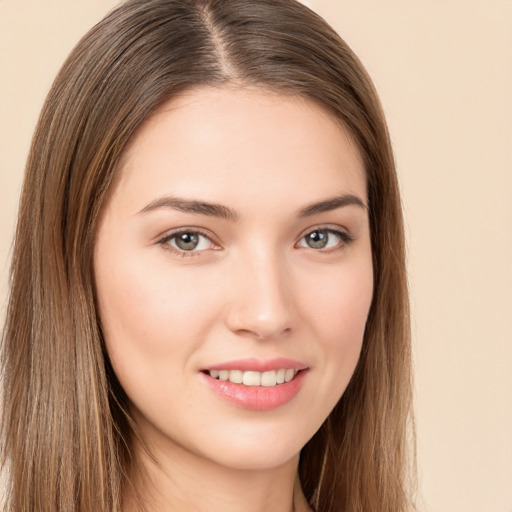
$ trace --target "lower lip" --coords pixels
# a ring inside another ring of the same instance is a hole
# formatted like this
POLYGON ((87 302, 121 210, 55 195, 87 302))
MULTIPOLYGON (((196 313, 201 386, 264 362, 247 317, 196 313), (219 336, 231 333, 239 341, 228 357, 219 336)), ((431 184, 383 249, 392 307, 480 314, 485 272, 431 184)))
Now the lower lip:
POLYGON ((292 400, 299 392, 302 386, 307 370, 302 370, 290 381, 285 383, 267 387, 263 386, 246 386, 242 384, 236 384, 229 381, 223 381, 215 379, 204 373, 200 374, 213 391, 226 400, 234 405, 244 409, 258 411, 272 410, 284 405, 292 400))

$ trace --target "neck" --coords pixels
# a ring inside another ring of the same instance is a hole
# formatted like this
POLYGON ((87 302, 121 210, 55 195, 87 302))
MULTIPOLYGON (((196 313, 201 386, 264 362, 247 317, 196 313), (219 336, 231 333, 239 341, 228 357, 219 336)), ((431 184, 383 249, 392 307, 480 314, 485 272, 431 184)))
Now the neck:
POLYGON ((175 512, 186 510, 190 512, 240 512, 302 512, 310 510, 304 497, 298 477, 298 456, 275 468, 253 469, 230 468, 202 458, 180 446, 173 446, 171 451, 167 445, 165 451, 151 446, 151 456, 140 446, 134 450, 134 470, 131 475, 133 489, 126 492, 124 512, 175 512))

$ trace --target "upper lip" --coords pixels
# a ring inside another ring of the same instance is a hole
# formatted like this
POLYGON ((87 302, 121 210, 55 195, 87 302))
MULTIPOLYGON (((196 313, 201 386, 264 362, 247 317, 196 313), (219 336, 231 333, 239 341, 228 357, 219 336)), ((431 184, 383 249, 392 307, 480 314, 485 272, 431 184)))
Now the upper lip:
POLYGON ((283 369, 289 369, 300 370, 307 369, 309 366, 299 361, 286 358, 260 359, 254 358, 245 358, 247 359, 234 360, 211 365, 202 369, 203 371, 216 370, 230 370, 253 371, 262 372, 283 369))

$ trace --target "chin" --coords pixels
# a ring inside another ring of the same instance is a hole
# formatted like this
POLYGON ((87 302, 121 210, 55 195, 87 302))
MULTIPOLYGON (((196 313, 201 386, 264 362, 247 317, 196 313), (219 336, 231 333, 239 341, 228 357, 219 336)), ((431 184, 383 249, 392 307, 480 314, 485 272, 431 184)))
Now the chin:
POLYGON ((210 460, 222 466, 241 471, 258 471, 274 469, 285 465, 298 458, 303 445, 297 446, 286 446, 273 444, 269 444, 262 442, 259 447, 252 446, 248 447, 234 444, 221 453, 219 450, 212 454, 210 460))
POLYGON ((276 428, 279 424, 275 423, 267 428, 256 428, 246 429, 240 428, 238 432, 233 432, 233 428, 222 437, 208 437, 208 446, 204 446, 209 459, 221 465, 239 470, 261 470, 275 468, 282 466, 297 458, 305 445, 316 431, 309 426, 302 428, 296 424, 292 427, 276 428))

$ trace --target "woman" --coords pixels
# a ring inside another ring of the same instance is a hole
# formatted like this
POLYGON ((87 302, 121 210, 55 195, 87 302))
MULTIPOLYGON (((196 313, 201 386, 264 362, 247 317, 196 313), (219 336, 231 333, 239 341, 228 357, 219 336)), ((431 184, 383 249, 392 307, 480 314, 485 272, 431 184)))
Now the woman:
POLYGON ((83 38, 62 68, 44 106, 28 159, 13 257, 11 293, 3 342, 3 451, 8 470, 6 511, 241 510, 410 511, 406 453, 411 394, 408 309, 400 200, 388 134, 376 94, 362 66, 343 41, 317 15, 292 0, 130 0, 109 15, 83 38))

